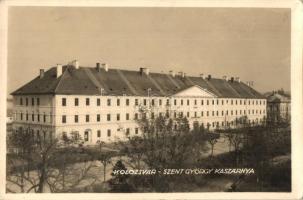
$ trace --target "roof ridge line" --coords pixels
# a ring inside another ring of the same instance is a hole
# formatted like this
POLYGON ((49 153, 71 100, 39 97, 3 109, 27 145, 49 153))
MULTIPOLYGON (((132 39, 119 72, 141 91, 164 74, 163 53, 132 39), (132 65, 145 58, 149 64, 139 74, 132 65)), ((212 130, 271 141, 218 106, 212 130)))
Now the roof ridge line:
POLYGON ((117 69, 114 70, 116 70, 118 74, 128 87, 131 91, 132 92, 136 95, 138 95, 138 92, 136 90, 127 79, 124 75, 121 70, 117 69))
POLYGON ((86 75, 87 75, 89 79, 93 84, 94 85, 99 88, 103 88, 102 87, 101 83, 97 80, 95 76, 91 71, 90 69, 86 68, 85 67, 84 71, 86 75))
POLYGON ((225 96, 223 95, 222 95, 221 91, 220 93, 218 89, 215 89, 217 88, 208 81, 204 79, 203 79, 206 84, 211 88, 215 91, 214 92, 218 93, 220 96, 225 96))
POLYGON ((177 82, 168 74, 165 74, 168 78, 176 87, 180 89, 182 87, 180 86, 179 86, 177 82))
MULTIPOLYGON (((65 76, 65 74, 67 70, 67 67, 63 72, 61 76, 59 77, 60 79, 55 87, 54 92, 55 95, 58 88, 61 83, 63 76, 65 76)), ((56 71, 56 68, 55 69, 56 71)), ((63 70, 63 69, 62 68, 62 70, 63 70)))
POLYGON ((160 86, 151 76, 147 75, 148 79, 155 85, 158 90, 159 88, 160 93, 163 93, 161 94, 165 96, 166 94, 160 86))
POLYGON ((227 84, 229 88, 230 88, 236 93, 238 97, 241 97, 241 94, 240 96, 239 92, 236 91, 231 85, 229 81, 226 82, 229 84, 227 84))

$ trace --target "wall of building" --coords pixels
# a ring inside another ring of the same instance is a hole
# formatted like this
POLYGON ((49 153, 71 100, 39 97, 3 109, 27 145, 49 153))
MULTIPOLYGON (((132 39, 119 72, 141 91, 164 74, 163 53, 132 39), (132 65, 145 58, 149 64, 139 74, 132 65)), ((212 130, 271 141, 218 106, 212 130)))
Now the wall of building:
POLYGON ((195 121, 211 129, 218 128, 223 128, 228 124, 233 127, 233 121, 242 116, 247 116, 250 122, 259 123, 266 115, 266 100, 262 99, 258 99, 202 97, 189 96, 157 97, 111 96, 59 95, 27 95, 25 96, 14 96, 14 123, 13 127, 16 129, 21 126, 26 127, 32 127, 35 133, 48 132, 55 132, 56 135, 73 132, 78 132, 81 137, 89 144, 95 144, 98 140, 106 142, 112 142, 118 139, 125 140, 126 134, 131 135, 140 134, 140 129, 135 119, 137 114, 140 118, 139 108, 147 109, 149 113, 147 117, 151 117, 152 113, 155 117, 161 114, 164 115, 168 112, 171 118, 182 114, 188 118, 191 128, 195 121), (38 115, 40 115, 40 119, 38 121, 38 115), (78 104, 74 103, 78 100, 78 104), (21 112, 23 116, 21 120, 21 112), (74 118, 78 118, 77 122, 74 118), (28 114, 28 119, 25 118, 28 114), (32 105, 32 98, 34 103, 32 105), (100 117, 98 121, 98 114, 100 117))

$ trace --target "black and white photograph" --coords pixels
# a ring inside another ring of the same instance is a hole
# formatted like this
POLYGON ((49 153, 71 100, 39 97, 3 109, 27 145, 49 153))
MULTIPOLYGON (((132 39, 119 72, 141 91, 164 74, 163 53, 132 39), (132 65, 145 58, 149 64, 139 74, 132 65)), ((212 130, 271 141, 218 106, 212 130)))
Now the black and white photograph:
MULTIPOLYGON (((5 72, 5 104, 1 104, 1 113, 6 115, 3 124, 5 131, 1 136, 3 148, 4 181, 0 181, 6 195, 42 193, 50 195, 75 193, 100 195, 107 194, 119 194, 126 198, 140 193, 143 200, 150 194, 191 194, 204 199, 203 194, 221 193, 221 198, 245 192, 253 199, 255 194, 277 194, 271 198, 287 198, 295 192, 302 195, 302 187, 298 191, 299 165, 298 152, 302 151, 302 140, 302 123, 302 65, 293 58, 296 53, 294 38, 299 29, 294 30, 293 6, 235 6, 177 6, 170 0, 165 6, 155 4, 141 5, 72 5, 7 5, 6 32, 7 44, 5 72)), ((302 10, 300 1, 293 1, 295 6, 302 10)))

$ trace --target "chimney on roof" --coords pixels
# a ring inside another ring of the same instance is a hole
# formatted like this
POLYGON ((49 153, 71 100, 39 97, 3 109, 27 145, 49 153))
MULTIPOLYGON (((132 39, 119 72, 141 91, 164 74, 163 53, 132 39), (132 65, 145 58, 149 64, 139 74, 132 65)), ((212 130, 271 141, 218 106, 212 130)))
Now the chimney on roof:
POLYGON ((230 81, 231 79, 231 82, 234 82, 234 77, 231 77, 230 81))
POLYGON ((40 69, 40 76, 39 76, 41 80, 44 76, 44 69, 40 69))
POLYGON ((203 73, 201 73, 200 76, 203 80, 205 77, 203 73))
POLYGON ((173 77, 175 77, 175 73, 172 69, 170 72, 169 70, 169 74, 173 77))
POLYGON ((73 62, 72 60, 72 65, 77 69, 79 69, 79 61, 78 60, 74 60, 73 62))
POLYGON ((178 73, 180 77, 181 76, 183 78, 184 78, 186 74, 185 73, 181 71, 181 72, 178 73))
POLYGON ((140 74, 143 75, 143 73, 147 75, 149 75, 149 69, 147 68, 140 68, 140 74))
POLYGON ((96 63, 96 69, 99 73, 100 71, 100 63, 96 63))
POLYGON ((208 78, 209 81, 211 79, 211 75, 209 73, 208 78))
POLYGON ((61 76, 62 74, 62 65, 61 64, 57 64, 56 71, 56 76, 57 78, 61 76))
POLYGON ((223 76, 223 79, 226 81, 228 81, 228 76, 223 76))
POLYGON ((108 71, 108 67, 107 63, 102 63, 102 66, 106 72, 108 71))

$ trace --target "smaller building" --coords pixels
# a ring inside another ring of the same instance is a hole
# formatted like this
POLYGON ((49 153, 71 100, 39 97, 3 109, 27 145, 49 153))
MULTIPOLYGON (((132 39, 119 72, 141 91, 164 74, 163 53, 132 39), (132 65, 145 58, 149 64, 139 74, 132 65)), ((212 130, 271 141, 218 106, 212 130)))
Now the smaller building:
POLYGON ((282 90, 278 91, 274 91, 271 93, 267 95, 267 117, 269 121, 274 122, 281 122, 290 121, 291 113, 291 100, 290 95, 287 94, 282 90))

